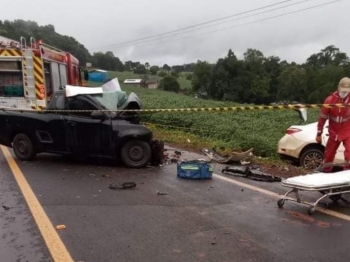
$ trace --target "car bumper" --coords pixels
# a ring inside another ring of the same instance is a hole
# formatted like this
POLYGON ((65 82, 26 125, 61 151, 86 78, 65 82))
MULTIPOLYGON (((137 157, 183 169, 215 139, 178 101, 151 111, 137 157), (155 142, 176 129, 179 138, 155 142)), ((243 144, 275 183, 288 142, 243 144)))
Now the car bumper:
POLYGON ((163 164, 164 158, 164 142, 160 140, 154 140, 152 139, 150 144, 151 146, 152 154, 151 161, 151 165, 158 166, 162 164, 163 164))
POLYGON ((295 138, 294 136, 290 135, 285 135, 279 142, 277 147, 277 151, 280 156, 284 156, 291 157, 297 159, 300 157, 300 154, 302 150, 307 144, 307 142, 301 141, 295 138))

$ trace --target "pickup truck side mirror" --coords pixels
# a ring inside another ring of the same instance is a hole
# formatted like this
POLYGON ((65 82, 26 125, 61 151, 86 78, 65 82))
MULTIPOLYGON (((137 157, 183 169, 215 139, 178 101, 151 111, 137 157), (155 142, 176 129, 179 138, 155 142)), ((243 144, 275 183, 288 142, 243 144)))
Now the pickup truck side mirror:
POLYGON ((106 119, 106 116, 103 112, 99 111, 93 111, 91 114, 91 118, 93 119, 97 119, 104 120, 106 119))

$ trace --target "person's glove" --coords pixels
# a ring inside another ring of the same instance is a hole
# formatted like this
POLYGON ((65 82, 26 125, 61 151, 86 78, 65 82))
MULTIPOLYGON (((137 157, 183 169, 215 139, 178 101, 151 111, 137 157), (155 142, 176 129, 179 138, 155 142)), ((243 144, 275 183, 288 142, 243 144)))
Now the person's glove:
POLYGON ((318 143, 322 143, 322 139, 321 135, 317 135, 316 138, 316 142, 318 143))

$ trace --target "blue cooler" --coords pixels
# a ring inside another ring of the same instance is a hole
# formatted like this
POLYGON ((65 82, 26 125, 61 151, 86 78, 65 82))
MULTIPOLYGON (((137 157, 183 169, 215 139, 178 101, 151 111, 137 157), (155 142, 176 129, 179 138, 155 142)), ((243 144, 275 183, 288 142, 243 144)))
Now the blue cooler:
POLYGON ((213 170, 209 163, 201 161, 184 161, 177 164, 177 176, 181 178, 192 179, 211 179, 212 177, 213 170))

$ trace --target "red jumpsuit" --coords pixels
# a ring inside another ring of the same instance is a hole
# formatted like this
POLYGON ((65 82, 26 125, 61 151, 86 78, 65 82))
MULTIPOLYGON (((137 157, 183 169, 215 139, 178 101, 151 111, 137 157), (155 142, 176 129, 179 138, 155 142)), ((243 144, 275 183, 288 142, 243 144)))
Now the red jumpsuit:
MULTIPOLYGON (((345 149, 344 155, 345 161, 350 161, 350 108, 341 108, 337 107, 329 108, 322 107, 318 122, 318 135, 321 135, 323 130, 324 125, 327 119, 329 120, 329 138, 325 150, 324 159, 324 163, 329 163, 334 161, 335 155, 338 148, 342 141, 345 149)), ((335 92, 326 98, 324 104, 330 104, 349 103, 350 99, 350 94, 343 99, 340 97, 338 92, 335 92)))

